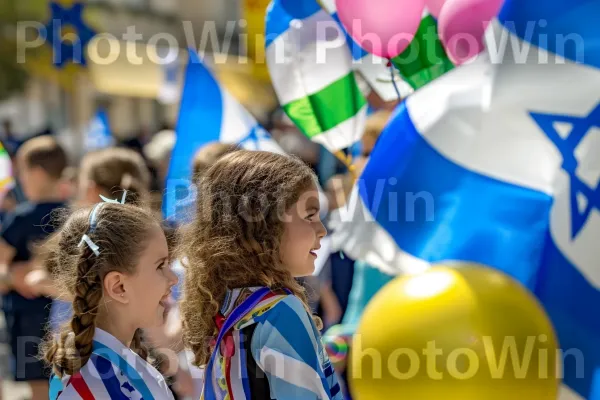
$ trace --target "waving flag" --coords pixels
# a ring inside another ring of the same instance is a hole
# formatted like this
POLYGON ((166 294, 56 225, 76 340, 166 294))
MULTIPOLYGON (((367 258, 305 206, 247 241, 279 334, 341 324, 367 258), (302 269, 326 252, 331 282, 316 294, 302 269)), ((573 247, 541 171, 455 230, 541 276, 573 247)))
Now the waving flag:
POLYGON ((164 104, 175 104, 179 99, 180 92, 178 84, 179 86, 180 69, 179 58, 175 57, 167 62, 161 64, 162 74, 162 80, 157 97, 160 102, 164 104))
POLYGON ((186 220, 188 207, 195 201, 195 194, 191 179, 192 160, 194 155, 203 145, 217 141, 239 145, 247 150, 261 150, 283 153, 282 149, 258 123, 250 113, 222 88, 211 72, 205 67, 195 51, 190 50, 176 132, 177 137, 170 164, 163 210, 166 218, 176 221, 186 220))
POLYGON ((114 144, 114 139, 111 133, 107 113, 103 110, 99 110, 90 122, 86 133, 85 146, 87 151, 93 151, 109 147, 114 144))
POLYGON ((366 119, 367 103, 358 85, 354 75, 350 50, 340 39, 344 40, 344 32, 331 16, 314 0, 273 0, 268 10, 266 20, 266 57, 274 88, 285 112, 306 136, 312 140, 325 146, 329 151, 334 152, 350 146, 359 140, 362 135, 366 119), (338 31, 330 35, 325 33, 333 29, 338 31))
POLYGON ((563 352, 565 399, 600 399, 600 319, 597 312, 600 301, 600 245, 600 92, 600 25, 595 21, 600 12, 600 3, 594 0, 551 0, 542 7, 524 0, 507 0, 498 19, 489 31, 488 56, 452 71, 419 90, 400 106, 379 141, 353 195, 350 207, 339 212, 336 218, 337 240, 349 255, 395 273, 422 270, 431 262, 446 260, 466 260, 491 265, 517 278, 537 295, 554 323, 563 352), (532 35, 530 20, 547 22, 532 35), (565 45, 563 39, 570 36, 584 39, 565 45))

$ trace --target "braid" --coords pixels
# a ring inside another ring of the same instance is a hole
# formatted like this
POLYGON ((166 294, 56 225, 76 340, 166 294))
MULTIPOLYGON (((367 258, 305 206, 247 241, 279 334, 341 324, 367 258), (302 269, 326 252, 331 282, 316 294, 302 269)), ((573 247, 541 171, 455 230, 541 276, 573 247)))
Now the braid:
POLYGON ((59 376, 72 375, 80 370, 88 361, 92 353, 93 341, 98 306, 102 297, 102 286, 98 274, 94 272, 95 257, 87 247, 80 258, 77 267, 77 282, 74 289, 73 316, 70 325, 71 329, 63 329, 59 337, 52 341, 45 351, 44 358, 49 364, 53 365, 54 372, 59 376))
MULTIPOLYGON (((73 302, 73 317, 71 323, 71 329, 74 334, 74 347, 80 359, 81 365, 85 365, 89 359, 92 352, 93 339, 95 331, 96 318, 99 304, 102 297, 102 286, 99 275, 94 272, 94 257, 90 250, 86 248, 84 255, 81 259, 78 265, 78 281, 75 288, 75 296, 73 302)), ((68 371, 69 376, 78 371, 68 371)))
POLYGON ((53 372, 57 375, 62 377, 63 375, 68 374, 67 370, 72 370, 72 351, 69 351, 69 343, 66 342, 73 337, 67 332, 69 331, 63 330, 58 338, 54 339, 46 349, 43 357, 47 364, 52 365, 53 372))
POLYGON ((141 329, 137 329, 132 340, 130 348, 140 356, 144 360, 148 360, 149 355, 150 351, 148 347, 145 344, 143 338, 143 332, 141 329))

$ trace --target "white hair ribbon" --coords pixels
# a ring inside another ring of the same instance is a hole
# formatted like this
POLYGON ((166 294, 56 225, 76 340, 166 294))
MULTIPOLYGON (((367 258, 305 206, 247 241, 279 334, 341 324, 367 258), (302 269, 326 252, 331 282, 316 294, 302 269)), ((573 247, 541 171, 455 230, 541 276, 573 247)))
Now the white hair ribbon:
POLYGON ((80 248, 83 245, 87 245, 97 257, 100 255, 99 247, 93 242, 87 234, 84 234, 79 244, 80 248))
MULTIPOLYGON (((124 204, 125 202, 127 192, 126 189, 123 193, 120 203, 118 200, 112 199, 107 198, 101 195, 99 196, 104 203, 100 203, 95 206, 90 215, 90 233, 93 233, 95 231, 97 222, 97 214, 102 205, 106 203, 124 204)), ((99 256, 100 252, 99 246, 96 245, 87 234, 84 234, 78 246, 87 245, 91 249, 96 256, 99 256)))
POLYGON ((114 199, 110 199, 101 195, 100 194, 100 198, 105 202, 108 203, 121 204, 125 204, 126 194, 127 196, 127 190, 124 190, 123 193, 120 203, 118 200, 114 199))

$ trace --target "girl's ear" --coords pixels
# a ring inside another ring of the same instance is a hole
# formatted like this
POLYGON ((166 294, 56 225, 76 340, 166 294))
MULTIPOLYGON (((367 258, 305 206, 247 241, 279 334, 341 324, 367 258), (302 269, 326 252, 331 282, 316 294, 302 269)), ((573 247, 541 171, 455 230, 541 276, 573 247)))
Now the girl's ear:
POLYGON ((109 298, 122 304, 128 304, 130 300, 127 293, 125 284, 126 276, 119 272, 113 271, 108 273, 104 279, 103 286, 105 296, 109 298))

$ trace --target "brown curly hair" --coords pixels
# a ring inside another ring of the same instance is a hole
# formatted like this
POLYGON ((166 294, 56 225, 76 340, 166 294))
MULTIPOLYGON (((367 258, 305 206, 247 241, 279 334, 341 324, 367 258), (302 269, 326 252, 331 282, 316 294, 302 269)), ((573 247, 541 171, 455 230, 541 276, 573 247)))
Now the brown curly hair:
MULTIPOLYGON (((58 337, 50 335, 41 347, 43 358, 58 376, 72 375, 81 369, 90 358, 98 313, 103 295, 103 281, 108 272, 117 271, 130 274, 134 273, 138 257, 144 249, 153 229, 161 225, 149 211, 130 205, 103 203, 96 210, 96 226, 91 230, 90 220, 96 206, 77 210, 71 214, 53 239, 46 244, 55 247, 48 251, 53 257, 47 261, 53 264, 54 281, 60 285, 62 291, 68 293, 73 299, 73 315, 71 321, 63 326, 58 337), (101 249, 97 257, 87 245, 79 246, 84 233, 101 249)), ((144 359, 148 358, 148 350, 143 343, 141 330, 137 329, 130 347, 144 359)))
MULTIPOLYGON (((179 255, 187 269, 181 310, 185 343, 195 354, 194 364, 201 366, 208 362, 211 352, 210 339, 218 333, 214 320, 224 300, 226 290, 241 287, 263 286, 275 289, 288 289, 303 301, 308 311, 305 291, 280 261, 280 241, 284 232, 283 213, 296 203, 303 193, 316 183, 316 178, 312 170, 298 158, 266 152, 238 150, 225 156, 215 163, 200 179, 195 219, 184 232, 179 255)), ((320 320, 315 316, 315 322, 320 326, 320 320)))

